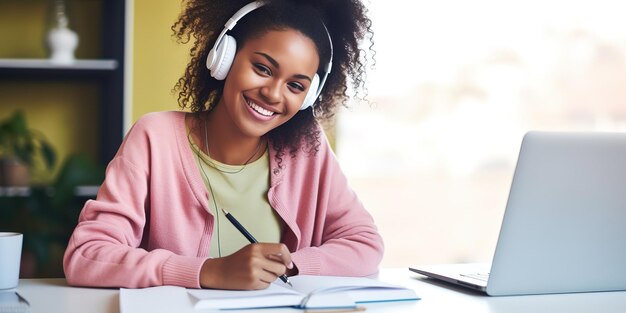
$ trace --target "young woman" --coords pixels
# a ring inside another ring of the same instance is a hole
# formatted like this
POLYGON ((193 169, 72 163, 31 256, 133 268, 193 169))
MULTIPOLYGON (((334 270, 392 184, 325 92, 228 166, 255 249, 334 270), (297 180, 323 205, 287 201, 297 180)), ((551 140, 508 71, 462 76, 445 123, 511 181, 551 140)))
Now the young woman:
POLYGON ((123 287, 144 287, 160 285, 176 285, 193 288, 263 289, 283 274, 362 276, 375 274, 383 253, 383 244, 372 219, 348 185, 317 121, 331 117, 338 105, 347 102, 348 78, 356 91, 363 87, 364 53, 358 46, 362 39, 371 39, 370 23, 363 5, 356 0, 301 1, 295 0, 270 0, 261 2, 189 0, 173 29, 181 42, 193 38, 190 63, 177 85, 180 106, 192 112, 162 112, 147 114, 134 125, 107 169, 106 177, 96 199, 86 203, 65 254, 64 267, 68 282, 73 285, 123 287), (223 209, 232 213, 261 243, 251 244, 224 215, 223 209))

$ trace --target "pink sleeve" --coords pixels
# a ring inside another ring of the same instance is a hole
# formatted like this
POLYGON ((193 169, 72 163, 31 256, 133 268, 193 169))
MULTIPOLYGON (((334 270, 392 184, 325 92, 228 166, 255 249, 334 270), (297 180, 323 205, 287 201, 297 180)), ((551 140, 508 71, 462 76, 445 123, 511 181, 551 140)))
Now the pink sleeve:
POLYGON ((350 187, 334 155, 328 146, 323 145, 318 153, 323 154, 323 162, 320 171, 320 180, 316 182, 308 177, 307 182, 314 182, 310 186, 304 185, 304 190, 316 190, 315 203, 316 212, 304 212, 301 218, 314 220, 314 233, 311 246, 299 249, 292 254, 293 261, 298 267, 300 274, 305 275, 369 276, 378 272, 378 267, 383 257, 384 247, 383 241, 371 216, 366 210, 354 191, 350 187))
POLYGON ((67 280, 70 285, 132 288, 165 285, 176 285, 194 288, 199 288, 199 271, 204 261, 204 258, 178 256, 168 250, 158 249, 149 252, 139 248, 146 220, 143 202, 147 192, 146 184, 139 183, 142 175, 122 158, 118 157, 111 162, 107 169, 106 179, 102 186, 97 199, 88 201, 82 211, 76 228, 69 242, 64 259, 64 267, 67 280))
POLYGON ((80 215, 78 224, 71 237, 64 256, 64 270, 68 283, 72 285, 107 287, 124 287, 131 288, 164 285, 175 285, 194 288, 199 288, 199 271, 205 259, 193 256, 181 256, 163 249, 155 249, 151 251, 140 248, 146 222, 146 210, 150 209, 147 170, 136 166, 140 160, 148 158, 145 140, 145 136, 136 124, 122 145, 118 154, 108 165, 105 180, 100 189, 96 200, 89 200, 85 205, 80 215), (129 161, 129 156, 134 162, 129 161))

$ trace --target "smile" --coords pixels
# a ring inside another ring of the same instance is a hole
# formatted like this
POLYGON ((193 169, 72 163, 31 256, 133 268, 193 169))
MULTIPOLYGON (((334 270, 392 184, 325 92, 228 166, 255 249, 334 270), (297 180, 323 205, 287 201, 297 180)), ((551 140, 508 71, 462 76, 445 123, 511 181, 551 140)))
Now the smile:
POLYGON ((258 113, 264 116, 268 116, 266 117, 272 116, 276 113, 263 108, 250 100, 246 98, 246 102, 248 106, 258 113))

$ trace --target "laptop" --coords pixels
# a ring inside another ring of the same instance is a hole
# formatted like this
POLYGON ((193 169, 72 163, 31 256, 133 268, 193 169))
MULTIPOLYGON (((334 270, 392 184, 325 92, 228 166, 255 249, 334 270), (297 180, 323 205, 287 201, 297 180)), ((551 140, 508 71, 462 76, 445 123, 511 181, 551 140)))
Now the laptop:
POLYGON ((528 132, 523 139, 494 255, 491 264, 456 264, 409 267, 411 271, 430 277, 481 291, 494 296, 564 293, 626 290, 626 133, 600 133, 528 132))

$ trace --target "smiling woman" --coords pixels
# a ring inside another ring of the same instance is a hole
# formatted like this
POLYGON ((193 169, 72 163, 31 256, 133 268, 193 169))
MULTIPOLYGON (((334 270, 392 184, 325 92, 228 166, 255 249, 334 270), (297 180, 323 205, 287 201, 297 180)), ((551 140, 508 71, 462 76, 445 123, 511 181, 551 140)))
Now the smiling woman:
POLYGON ((366 55, 359 47, 364 38, 371 47, 370 21, 362 4, 357 0, 300 1, 292 0, 252 1, 184 1, 184 9, 173 29, 180 40, 186 43, 192 36, 191 60, 177 86, 180 107, 192 112, 158 112, 145 115, 132 128, 111 163, 97 199, 86 203, 65 255, 64 266, 68 282, 73 285, 131 287, 174 285, 196 288, 247 289, 265 288, 278 277, 287 274, 364 276, 376 273, 383 253, 383 243, 372 218, 350 187, 318 123, 333 116, 338 105, 347 103, 349 89, 362 92, 366 55), (224 208, 231 213, 261 242, 250 244, 223 215, 224 208))
MULTIPOLYGON (((313 41, 298 31, 291 30, 271 31, 247 41, 238 51, 225 83, 222 97, 207 119, 210 133, 222 133, 209 144, 220 145, 218 141, 229 142, 237 141, 243 143, 250 141, 249 147, 253 150, 260 137, 290 120, 300 109, 318 67, 319 58, 313 41)), ((217 160, 227 163, 240 164, 242 160, 221 160, 215 155, 217 160)), ((233 150, 242 150, 239 145, 233 150)), ((229 154, 225 150, 222 154, 229 154)))

